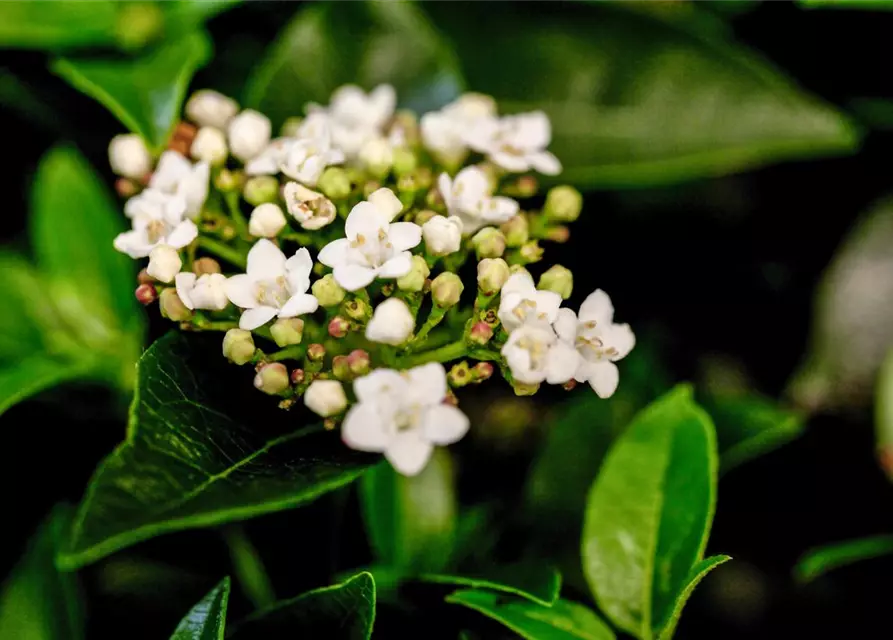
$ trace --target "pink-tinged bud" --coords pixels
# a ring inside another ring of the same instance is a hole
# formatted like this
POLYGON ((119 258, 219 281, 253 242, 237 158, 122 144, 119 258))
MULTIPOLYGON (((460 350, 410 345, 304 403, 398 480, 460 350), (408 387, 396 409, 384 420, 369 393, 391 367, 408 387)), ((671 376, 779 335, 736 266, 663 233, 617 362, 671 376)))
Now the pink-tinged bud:
POLYGON ((539 186, 537 178, 535 176, 527 175, 518 178, 516 182, 515 187, 518 197, 524 198, 531 197, 536 194, 539 186))
POLYGON ((472 377, 478 382, 489 379, 494 374, 494 368, 492 364, 488 362, 478 362, 472 369, 472 377))
POLYGON ((222 273, 221 267, 218 261, 209 257, 203 257, 194 261, 192 271, 198 276, 206 274, 222 273))
POLYGON ((482 346, 488 343, 493 337, 493 328, 485 322, 479 321, 473 325, 469 334, 469 341, 474 344, 482 346))
POLYGON ((335 378, 339 380, 348 380, 351 376, 351 372, 349 368, 348 356, 343 355, 333 356, 332 363, 332 372, 335 378))
POLYGON ((123 198, 129 198, 136 194, 139 190, 139 185, 132 180, 123 177, 117 179, 115 183, 115 190, 118 195, 123 198))
POLYGON ((367 351, 360 349, 356 349, 347 356, 348 360, 348 366, 352 374, 356 376, 366 375, 369 371, 371 366, 371 359, 369 354, 367 351))
POLYGON ((290 377, 292 384, 298 385, 304 382, 305 378, 305 373, 303 369, 297 368, 292 371, 290 377))
POLYGON ((325 347, 321 344, 316 343, 309 345, 307 351, 307 355, 308 359, 312 362, 321 362, 325 358, 326 352, 325 347))
POLYGON ((156 281, 153 277, 149 275, 147 269, 143 267, 138 274, 137 278, 138 284, 152 284, 156 282, 156 281))
POLYGON ((289 388, 290 380, 290 376, 288 371, 284 364, 276 362, 266 364, 260 367, 254 379, 254 386, 259 390, 270 395, 278 395, 285 391, 289 388))
POLYGON ((569 391, 573 390, 577 385, 578 384, 576 380, 572 379, 571 380, 563 384, 562 387, 564 390, 569 391))
POLYGON ((546 237, 547 240, 558 243, 566 243, 570 236, 570 231, 568 227, 559 225, 561 226, 557 226, 551 227, 547 230, 546 237))
POLYGON ((339 339, 345 337, 349 330, 350 325, 348 320, 340 316, 336 316, 328 323, 328 333, 331 337, 339 339))
POLYGON ((138 286, 135 291, 135 296, 139 303, 145 306, 150 305, 158 299, 157 291, 154 285, 146 283, 138 286))
POLYGON ((466 385, 472 381, 471 369, 465 360, 454 365, 449 371, 447 375, 447 379, 450 385, 454 387, 461 387, 466 385))

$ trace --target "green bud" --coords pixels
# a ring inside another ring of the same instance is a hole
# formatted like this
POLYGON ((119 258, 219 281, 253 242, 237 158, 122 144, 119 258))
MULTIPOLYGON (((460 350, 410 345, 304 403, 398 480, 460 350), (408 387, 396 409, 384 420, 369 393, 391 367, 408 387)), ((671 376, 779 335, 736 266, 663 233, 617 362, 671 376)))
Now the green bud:
POLYGON ((344 355, 338 355, 333 357, 332 362, 332 372, 335 378, 339 380, 349 380, 351 377, 351 373, 348 361, 348 356, 344 355))
POLYGON ((317 187, 324 195, 333 200, 341 200, 347 198, 351 192, 351 181, 349 175, 344 169, 337 167, 328 167, 323 173, 318 182, 317 187))
POLYGON ((280 130, 280 135, 283 137, 298 137, 299 130, 303 122, 303 118, 297 116, 287 117, 280 130))
POLYGON ((445 272, 437 276, 431 283, 431 291, 433 300, 436 305, 443 308, 450 308, 458 303, 464 287, 461 280, 455 273, 445 272))
POLYGON ((276 202, 279 197, 279 182, 274 176, 255 176, 247 180, 243 189, 243 198, 250 204, 254 206, 270 202, 276 202))
POLYGON ((547 194, 546 200, 543 211, 549 219, 562 222, 572 222, 579 218, 583 205, 582 196, 578 190, 570 186, 554 186, 547 194))
POLYGON ((412 258, 410 271, 396 280, 397 287, 402 291, 414 292, 418 292, 423 289, 425 281, 430 273, 430 270, 424 258, 419 255, 413 255, 412 258))
POLYGON ((278 395, 287 390, 290 385, 290 378, 289 373, 284 364, 277 362, 263 365, 258 371, 254 380, 254 386, 259 390, 270 395, 278 395))
POLYGON ((327 274, 312 284, 312 293, 317 299, 321 307, 332 307, 338 305, 344 300, 346 293, 344 289, 339 285, 332 274, 327 274))
POLYGON ((304 322, 301 318, 279 318, 270 328, 273 339, 280 348, 292 345, 300 344, 303 336, 304 322))
POLYGON ((413 220, 417 225, 421 226, 431 219, 440 214, 429 209, 423 209, 416 213, 413 220))
POLYGON ((538 284, 538 289, 555 292, 560 295, 566 301, 571 295, 573 287, 573 275, 571 271, 563 266, 556 264, 543 273, 540 278, 538 284))
POLYGON ((505 237, 506 245, 513 248, 520 247, 529 240, 529 224, 526 216, 519 214, 502 224, 500 228, 505 237))
POLYGON ((343 307, 347 316, 358 322, 365 322, 372 316, 372 310, 369 304, 363 300, 355 297, 354 299, 346 302, 343 307))
POLYGON ((534 240, 526 243, 519 249, 519 255, 524 262, 529 264, 541 260, 544 252, 543 248, 539 246, 538 241, 534 240))
POLYGON ((393 151, 393 165, 394 173, 398 176, 402 176, 414 171, 417 165, 417 159, 415 153, 409 149, 403 148, 398 148, 393 151))
POLYGON ((318 343, 310 344, 307 350, 307 357, 310 362, 317 363, 321 362, 325 359, 326 351, 323 345, 318 343))
POLYGON ((540 384, 538 383, 531 384, 514 381, 512 385, 515 395, 520 396, 532 396, 539 390, 540 384))
POLYGON ((159 299, 159 306, 163 316, 175 322, 180 322, 188 320, 192 317, 192 311, 185 306, 174 288, 165 288, 161 293, 159 299))
POLYGON ((122 3, 119 8, 115 26, 115 36, 118 44, 124 51, 137 51, 162 35, 164 28, 164 15, 161 9, 156 3, 144 2, 133 2, 131 3, 122 3))
POLYGON ((504 254, 506 246, 506 239, 503 233, 498 229, 491 227, 486 227, 476 233, 472 238, 471 244, 475 249, 478 259, 487 258, 499 258, 504 254))
POLYGON ((467 361, 463 361, 454 365, 448 372, 447 377, 450 386, 455 387, 461 387, 466 385, 470 382, 472 377, 470 368, 467 361))
POLYGON ((253 359, 255 352, 255 347, 251 332, 240 329, 231 329, 226 332, 223 341, 223 355, 234 364, 243 365, 249 362, 253 359))
POLYGON ((414 180, 416 188, 419 190, 427 190, 432 186, 434 179, 434 175, 430 167, 423 166, 415 169, 411 174, 414 180))
POLYGON ((509 267, 503 259, 499 258, 483 259, 478 263, 477 272, 477 277, 478 285, 482 292, 487 295, 492 295, 499 291, 508 279, 510 275, 509 267))
POLYGON ((220 191, 225 193, 237 190, 241 188, 245 177, 241 171, 235 171, 224 168, 220 170, 214 179, 214 186, 220 191))

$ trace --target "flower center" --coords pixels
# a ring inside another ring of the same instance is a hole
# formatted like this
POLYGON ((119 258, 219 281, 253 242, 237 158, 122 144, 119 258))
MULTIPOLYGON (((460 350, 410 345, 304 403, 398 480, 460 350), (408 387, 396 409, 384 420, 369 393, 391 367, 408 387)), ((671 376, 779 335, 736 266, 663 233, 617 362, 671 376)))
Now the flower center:
POLYGON ((350 243, 350 247, 360 253, 369 266, 376 268, 384 264, 393 254, 393 245, 389 240, 387 232, 383 228, 379 228, 377 236, 371 238, 361 234, 357 234, 355 240, 350 243))
POLYGON ((597 361, 606 360, 618 355, 618 351, 614 346, 605 346, 603 338, 596 329, 597 324, 594 320, 588 322, 579 324, 575 341, 575 346, 585 359, 591 361, 597 361))
POLYGON ((528 353, 530 361, 530 366, 531 370, 542 370, 545 366, 545 362, 548 351, 548 346, 543 341, 527 336, 525 336, 517 341, 517 346, 528 353))
POLYGON ((417 428, 421 420, 421 406, 414 404, 399 410, 394 417, 394 428, 397 433, 407 432, 417 428))
POLYGON ((167 235, 168 228, 166 223, 162 220, 155 219, 148 223, 145 230, 148 239, 151 244, 156 244, 167 235))
POLYGON ((287 281, 283 275, 273 280, 261 280, 256 283, 257 288, 256 297, 257 301, 262 305, 280 308, 291 298, 287 281))
POLYGON ((536 319, 544 321, 547 320, 547 314, 543 312, 538 312, 536 301, 528 299, 524 299, 518 303, 512 311, 512 314, 522 322, 525 322, 535 314, 536 319))

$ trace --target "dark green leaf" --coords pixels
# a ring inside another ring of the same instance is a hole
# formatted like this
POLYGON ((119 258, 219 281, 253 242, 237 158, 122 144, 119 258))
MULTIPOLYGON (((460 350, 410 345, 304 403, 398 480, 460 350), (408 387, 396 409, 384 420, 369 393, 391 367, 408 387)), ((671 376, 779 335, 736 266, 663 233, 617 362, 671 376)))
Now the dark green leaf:
MULTIPOLYGON (((60 128, 60 117, 38 96, 33 87, 16 76, 7 68, 0 68, 0 104, 16 112, 23 118, 54 134, 58 135, 60 128)), ((0 4, 0 11, 4 6, 0 4)))
POLYGON ((227 606, 230 590, 230 580, 227 576, 205 596, 202 600, 198 602, 180 622, 172 635, 170 640, 223 640, 225 631, 227 606))
POLYGON ((615 636, 608 626, 591 610, 579 604, 565 600, 558 600, 552 607, 546 607, 521 599, 508 598, 492 592, 476 590, 460 590, 445 598, 447 602, 464 606, 473 609, 502 624, 527 640, 612 640, 615 636))
POLYGON ((422 581, 498 591, 519 596, 544 606, 551 606, 558 600, 561 584, 561 576, 555 569, 541 564, 527 563, 488 568, 475 573, 459 575, 449 574, 423 574, 418 578, 422 581))
POLYGON ((582 546, 584 572, 601 610, 620 628, 639 638, 647 640, 658 636, 672 618, 675 602, 688 583, 693 565, 702 559, 715 507, 717 458, 714 428, 708 416, 693 402, 689 386, 679 386, 639 413, 608 454, 590 492, 585 519, 582 546))
POLYGON ((660 640, 669 640, 672 638, 681 615, 682 610, 696 587, 707 574, 720 565, 730 560, 731 556, 721 555, 706 558, 697 563, 691 570, 688 582, 684 589, 678 596, 668 623, 664 627, 660 634, 660 640))
POLYGON ((88 376, 92 373, 92 363, 88 361, 80 364, 56 360, 45 354, 37 354, 21 360, 0 364, 0 415, 16 404, 58 384, 88 376))
POLYGON ((5 312, 0 314, 0 361, 27 356, 42 348, 44 333, 41 322, 46 322, 55 315, 52 306, 44 293, 45 287, 34 267, 20 255, 6 251, 0 251, 0 272, 3 276, 0 280, 0 297, 4 302, 5 312))
POLYGON ((370 470, 361 480, 360 487, 364 520, 371 545, 375 551, 378 562, 410 572, 439 571, 444 568, 453 549, 458 505, 455 493, 453 464, 448 451, 438 448, 424 470, 417 476, 409 477, 396 473, 390 465, 381 464, 370 470))
POLYGON ((199 26, 204 22, 240 4, 242 0, 163 0, 160 5, 165 14, 165 19, 168 31, 175 30, 183 31, 199 26))
POLYGON ((83 614, 76 576, 70 573, 60 573, 53 562, 61 535, 70 516, 69 509, 57 508, 51 515, 31 541, 27 552, 8 579, 0 596, 0 638, 12 640, 81 640, 84 636, 83 614))
POLYGON ((280 35, 247 84, 245 103, 264 112, 277 124, 290 116, 303 115, 305 104, 310 101, 326 104, 333 90, 346 83, 359 84, 368 90, 380 83, 390 83, 397 89, 400 103, 408 108, 421 109, 433 108, 451 100, 463 87, 454 55, 420 10, 410 3, 382 2, 354 2, 350 3, 321 3, 301 9, 280 35))
POLYGON ((70 58, 55 60, 51 66, 52 70, 79 90, 103 104, 130 130, 141 135, 150 145, 158 149, 164 147, 179 117, 186 90, 193 74, 208 61, 211 51, 211 44, 205 32, 195 32, 164 43, 137 58, 107 59, 100 58, 92 59, 70 58))
POLYGON ((861 97, 855 98, 849 102, 848 108, 861 123, 868 127, 882 131, 888 131, 893 130, 893 101, 884 99, 876 98, 861 97))
POLYGON ((371 635, 375 618, 376 588, 371 574, 363 572, 356 575, 343 583, 310 591, 290 600, 283 601, 266 610, 254 614, 238 626, 231 636, 232 640, 255 640, 261 638, 317 638, 329 640, 367 640, 371 635))
POLYGON ((0 48, 28 48, 57 50, 65 48, 114 44, 119 3, 108 0, 88 2, 74 2, 63 0, 35 2, 28 0, 14 0, 0 3, 0 48))
POLYGON ((888 350, 877 379, 874 406, 874 422, 876 438, 876 450, 882 468, 889 478, 893 480, 893 348, 888 350))
POLYGON ((847 541, 812 550, 806 553, 797 563, 794 570, 795 577, 801 582, 809 582, 822 575, 836 569, 861 561, 893 554, 893 535, 882 535, 878 536, 847 541))
POLYGON ((553 150, 566 167, 559 179, 589 187, 617 188, 658 184, 725 174, 782 160, 854 152, 860 138, 846 117, 802 91, 758 56, 733 43, 723 25, 702 12, 688 21, 638 9, 637 3, 563 4, 559 13, 550 5, 525 4, 523 12, 510 3, 472 3, 459 13, 446 3, 426 3, 426 10, 436 15, 436 24, 454 43, 470 88, 493 95, 506 113, 543 108, 552 118, 553 150))
POLYGON ((186 336, 174 332, 154 344, 145 352, 138 366, 138 383, 125 442, 103 461, 92 478, 73 525, 70 541, 59 560, 68 568, 82 566, 122 548, 163 533, 243 519, 301 505, 358 477, 370 462, 370 457, 349 450, 336 435, 315 427, 297 428, 299 421, 252 388, 249 372, 227 365, 220 354, 220 336, 186 336))
POLYGON ((808 9, 819 8, 850 9, 885 10, 893 10, 893 1, 889 0, 798 0, 798 4, 808 9))

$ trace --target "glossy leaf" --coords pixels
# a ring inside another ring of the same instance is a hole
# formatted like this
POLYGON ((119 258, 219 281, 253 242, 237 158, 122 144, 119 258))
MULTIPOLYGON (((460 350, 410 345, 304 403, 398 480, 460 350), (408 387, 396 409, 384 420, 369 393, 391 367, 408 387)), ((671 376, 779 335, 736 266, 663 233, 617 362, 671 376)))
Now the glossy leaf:
POLYGON ((28 48, 57 50, 71 47, 109 45, 114 44, 119 3, 108 0, 101 0, 89 2, 74 2, 63 0, 51 0, 39 2, 28 0, 13 0, 0 3, 0 48, 28 48))
POLYGON ((227 365, 220 354, 220 336, 187 336, 173 332, 150 346, 138 364, 138 382, 125 441, 100 464, 88 487, 73 524, 70 540, 59 560, 68 568, 84 565, 127 546, 163 533, 248 518, 275 511, 299 506, 358 477, 372 460, 345 447, 338 437, 315 426, 300 427, 299 417, 278 409, 273 401, 266 403, 251 385, 251 372, 227 365))
POLYGON ((418 578, 422 581, 441 584, 447 584, 478 589, 487 589, 521 597, 543 606, 551 606, 558 600, 561 586, 561 575, 554 569, 545 565, 533 563, 520 563, 515 565, 499 566, 472 573, 454 574, 423 574, 418 578))
POLYGON ((811 550, 802 557, 797 563, 794 570, 795 577, 801 582, 809 582, 824 574, 836 569, 858 562, 872 559, 893 554, 893 535, 881 535, 872 537, 846 541, 811 550))
POLYGON ((223 640, 225 632, 227 607, 230 590, 230 580, 227 576, 202 599, 198 602, 180 622, 172 635, 170 640, 223 640))
POLYGON ((175 28, 181 30, 194 28, 206 21, 240 4, 242 0, 164 0, 159 4, 164 12, 168 31, 175 28))
POLYGON ((376 597, 376 586, 371 574, 363 572, 356 575, 342 583, 310 591, 291 599, 280 602, 268 609, 256 613, 237 626, 231 636, 231 640, 254 640, 260 638, 294 637, 299 638, 323 638, 334 640, 366 640, 371 637, 375 617, 376 597))
POLYGON ((615 636, 608 626, 591 610, 584 606, 567 600, 558 600, 552 607, 546 607, 521 599, 509 598, 493 592, 469 589, 457 591, 446 598, 447 602, 470 608, 502 624, 527 640, 613 640, 615 636))
POLYGON ((17 404, 47 389, 65 382, 88 376, 92 371, 92 363, 79 364, 53 359, 48 355, 38 354, 21 360, 0 364, 0 415, 17 404))
POLYGON ((276 123, 281 123, 286 117, 304 114, 304 107, 308 100, 326 105, 333 90, 346 83, 358 84, 368 90, 381 83, 390 83, 396 87, 401 105, 415 109, 429 109, 448 102, 461 90, 463 82, 457 71, 457 64, 453 53, 421 11, 413 3, 377 2, 321 3, 300 9, 290 24, 286 26, 247 84, 245 103, 264 112, 276 123))
POLYGON ((57 508, 31 540, 27 552, 7 580, 0 596, 0 638, 12 640, 81 640, 85 637, 82 606, 76 576, 70 573, 59 572, 53 562, 60 539, 70 515, 67 509, 57 508))
POLYGON ((103 104, 131 131, 139 134, 154 148, 159 149, 165 146, 179 117, 186 90, 194 73, 208 61, 211 51, 211 45, 207 35, 201 31, 169 40, 136 58, 105 59, 69 58, 58 59, 52 63, 51 70, 79 90, 103 104))
POLYGON ((691 570, 688 582, 683 590, 677 598, 671 615, 669 620, 660 633, 660 640, 670 640, 673 636, 684 606, 687 602, 696 587, 707 574, 720 565, 730 560, 731 556, 721 555, 706 558, 697 563, 691 570))
POLYGON ((593 485, 588 499, 582 541, 583 569, 599 607, 616 626, 641 639, 657 638, 671 620, 676 602, 688 583, 691 569, 703 556, 715 507, 717 458, 714 428, 707 414, 693 402, 689 386, 679 386, 640 412, 609 452, 593 485))
POLYGON ((558 180, 588 187, 614 188, 652 185, 726 174, 783 160, 853 152, 860 140, 851 123, 840 113, 807 94, 755 54, 735 44, 721 22, 701 11, 684 20, 637 8, 636 3, 563 4, 560 14, 551 6, 527 4, 522 12, 510 4, 470 4, 456 13, 449 4, 426 3, 437 25, 454 44, 470 89, 492 94, 505 113, 542 109, 551 116, 553 136, 552 148, 566 168, 558 180))

